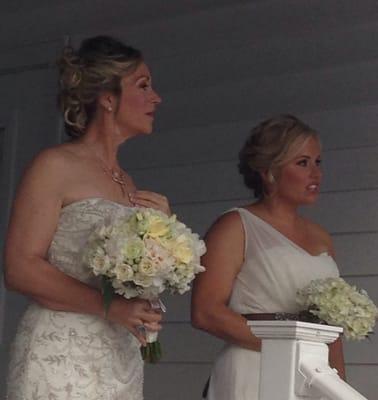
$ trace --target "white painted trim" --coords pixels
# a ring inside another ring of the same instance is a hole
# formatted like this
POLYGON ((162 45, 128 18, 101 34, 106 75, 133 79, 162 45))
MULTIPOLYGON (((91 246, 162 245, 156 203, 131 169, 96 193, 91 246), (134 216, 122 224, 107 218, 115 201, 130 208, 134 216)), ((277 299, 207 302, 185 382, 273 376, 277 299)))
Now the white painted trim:
POLYGON ((277 339, 281 340, 285 339, 292 340, 294 339, 299 340, 310 340, 314 342, 331 343, 335 341, 343 330, 341 327, 311 323, 307 322, 286 320, 280 321, 273 320, 271 321, 248 321, 247 324, 251 327, 253 332, 257 337, 267 339, 277 339))

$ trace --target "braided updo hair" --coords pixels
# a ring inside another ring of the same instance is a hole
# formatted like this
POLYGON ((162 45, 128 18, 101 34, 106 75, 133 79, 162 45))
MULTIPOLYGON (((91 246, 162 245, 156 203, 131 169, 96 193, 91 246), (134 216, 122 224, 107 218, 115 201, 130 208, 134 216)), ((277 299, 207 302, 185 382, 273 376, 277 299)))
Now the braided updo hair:
POLYGON ((239 171, 243 177, 245 185, 254 191, 255 198, 262 199, 266 193, 261 173, 267 171, 272 183, 278 176, 280 167, 293 158, 300 147, 309 137, 313 137, 318 138, 316 131, 294 116, 290 115, 281 115, 268 119, 262 122, 252 129, 250 136, 242 148, 239 154, 239 171))
POLYGON ((109 91, 117 96, 121 94, 121 80, 125 75, 133 72, 143 61, 142 53, 138 50, 108 36, 96 36, 83 41, 78 51, 69 46, 64 49, 62 57, 58 61, 60 76, 60 93, 58 97, 59 104, 63 114, 67 134, 74 138, 82 135, 96 113, 97 101, 98 97, 102 91, 109 91))

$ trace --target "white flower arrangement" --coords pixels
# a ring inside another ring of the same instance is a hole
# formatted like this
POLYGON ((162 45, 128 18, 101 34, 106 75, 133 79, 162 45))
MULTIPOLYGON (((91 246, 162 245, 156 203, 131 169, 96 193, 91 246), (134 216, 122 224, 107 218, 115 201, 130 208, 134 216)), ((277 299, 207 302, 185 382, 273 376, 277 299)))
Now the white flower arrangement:
MULTIPOLYGON (((115 220, 109 219, 97 226, 90 236, 84 252, 84 261, 96 276, 102 276, 104 302, 106 312, 109 308, 114 292, 128 299, 138 297, 152 301, 157 299, 163 291, 182 294, 190 290, 190 284, 196 274, 205 270, 200 264, 200 257, 205 253, 206 249, 204 242, 185 225, 177 220, 175 215, 169 216, 160 211, 148 208, 136 208, 132 214, 115 220)), ((147 348, 146 352, 153 355, 156 349, 147 348)), ((159 347, 156 353, 161 352, 159 347)))
POLYGON ((373 331, 378 314, 378 309, 368 296, 367 292, 363 290, 359 290, 355 287, 350 285, 341 278, 329 278, 310 281, 312 282, 304 288, 297 291, 297 302, 311 313, 323 321, 330 325, 342 326, 347 339, 360 340, 368 336, 369 333, 373 331))

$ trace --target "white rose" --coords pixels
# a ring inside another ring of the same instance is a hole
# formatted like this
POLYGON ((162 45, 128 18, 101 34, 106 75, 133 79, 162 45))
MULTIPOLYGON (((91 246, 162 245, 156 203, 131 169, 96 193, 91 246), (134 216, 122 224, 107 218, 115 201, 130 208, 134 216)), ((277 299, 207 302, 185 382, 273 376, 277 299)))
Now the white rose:
POLYGON ((96 255, 92 258, 91 262, 91 265, 96 276, 97 275, 106 275, 111 266, 111 264, 108 256, 106 255, 96 255))
POLYGON ((127 264, 118 264, 114 267, 113 271, 117 279, 122 282, 130 281, 133 277, 134 276, 134 272, 131 266, 127 264))

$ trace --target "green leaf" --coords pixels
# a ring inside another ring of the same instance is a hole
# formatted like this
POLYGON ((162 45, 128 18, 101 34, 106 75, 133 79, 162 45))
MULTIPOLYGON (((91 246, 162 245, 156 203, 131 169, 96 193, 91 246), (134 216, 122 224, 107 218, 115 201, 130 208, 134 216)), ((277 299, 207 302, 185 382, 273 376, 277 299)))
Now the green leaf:
POLYGON ((149 343, 144 347, 142 346, 140 350, 141 350, 141 354, 143 359, 146 363, 157 363, 161 358, 162 351, 161 350, 161 346, 159 341, 155 341, 157 342, 149 343))
POLYGON ((103 302, 105 313, 105 317, 107 317, 110 306, 114 296, 114 290, 111 284, 111 282, 107 277, 103 276, 102 279, 102 290, 103 302))

